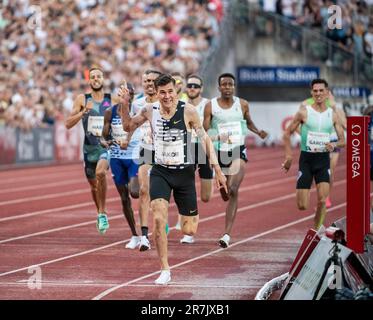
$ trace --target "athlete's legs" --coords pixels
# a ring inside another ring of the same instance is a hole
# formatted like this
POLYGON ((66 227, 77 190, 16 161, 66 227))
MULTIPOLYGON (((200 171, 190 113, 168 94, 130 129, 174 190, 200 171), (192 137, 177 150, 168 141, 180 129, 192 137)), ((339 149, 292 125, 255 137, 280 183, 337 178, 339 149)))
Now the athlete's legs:
POLYGON ((107 169, 108 171, 109 165, 108 160, 104 159, 100 159, 97 164, 96 170, 97 188, 98 213, 102 213, 106 212, 106 194, 107 190, 106 173, 107 169))
POLYGON ((129 184, 129 188, 130 194, 132 198, 137 199, 139 198, 139 180, 137 176, 131 178, 129 184))
POLYGON ((97 195, 97 180, 95 179, 87 179, 90 185, 92 197, 94 202, 96 206, 97 211, 99 212, 98 198, 97 195))
POLYGON ((161 270, 169 270, 168 257, 168 251, 167 244, 168 244, 166 232, 165 227, 168 220, 168 209, 169 203, 164 199, 159 198, 151 201, 151 207, 154 219, 154 242, 155 240, 157 250, 161 265, 161 270))
POLYGON ((317 231, 323 223, 326 215, 326 210, 325 201, 328 195, 329 195, 329 191, 330 187, 329 188, 329 183, 325 182, 322 182, 316 185, 317 193, 317 207, 314 220, 314 226, 317 231))
POLYGON ((230 198, 229 198, 226 211, 225 224, 225 233, 229 235, 231 232, 236 215, 237 210, 238 198, 238 191, 245 174, 245 162, 241 159, 234 159, 231 166, 232 168, 232 172, 236 173, 233 175, 228 175, 227 180, 228 189, 230 198))
POLYGON ((201 185, 201 199, 203 202, 207 202, 211 199, 213 188, 212 179, 202 179, 202 178, 200 179, 201 185))
POLYGON ((149 177, 148 173, 152 165, 144 164, 139 167, 138 175, 139 189, 139 209, 140 221, 141 227, 148 227, 148 219, 150 206, 149 183, 149 177))
POLYGON ((137 236, 136 227, 136 222, 135 222, 133 210, 131 204, 131 200, 129 196, 129 194, 128 185, 116 185, 116 187, 120 195, 122 204, 123 212, 126 219, 131 230, 132 235, 137 236))
MULTIPOLYGON (((332 152, 330 155, 330 190, 331 192, 333 185, 335 169, 337 165, 339 157, 339 152, 332 152)), ((330 195, 330 191, 329 193, 329 195, 326 200, 326 208, 331 207, 330 195)))
POLYGON ((299 210, 307 210, 309 206, 310 198, 310 189, 297 189, 296 191, 297 205, 299 210))
POLYGON ((181 217, 181 230, 184 235, 194 236, 193 235, 197 232, 199 217, 199 215, 191 216, 178 215, 181 217))

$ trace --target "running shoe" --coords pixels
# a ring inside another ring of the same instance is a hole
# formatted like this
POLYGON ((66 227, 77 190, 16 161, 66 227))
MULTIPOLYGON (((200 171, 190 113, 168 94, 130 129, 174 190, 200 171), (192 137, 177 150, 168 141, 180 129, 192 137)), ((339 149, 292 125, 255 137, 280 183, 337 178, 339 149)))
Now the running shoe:
POLYGON ((181 230, 181 226, 179 220, 175 226, 176 231, 177 230, 181 230))
POLYGON ((184 236, 180 241, 180 243, 185 243, 190 244, 194 243, 194 238, 193 236, 185 235, 184 236))
POLYGON ((131 249, 135 249, 136 247, 140 246, 141 238, 140 236, 132 236, 130 241, 126 244, 125 248, 131 249))
POLYGON ((139 250, 141 251, 145 251, 150 249, 151 248, 150 243, 147 237, 145 236, 141 236, 140 244, 139 247, 140 247, 139 250))
POLYGON ((107 217, 108 216, 104 213, 99 213, 97 217, 97 221, 96 225, 97 229, 98 230, 100 234, 104 234, 107 230, 109 227, 109 223, 107 217))
POLYGON ((229 245, 230 240, 230 236, 228 234, 224 234, 222 238, 220 238, 219 243, 219 245, 223 248, 227 248, 229 245))
POLYGON ((170 270, 162 270, 159 277, 155 280, 155 284, 160 285, 165 285, 169 282, 171 281, 171 275, 170 270))
POLYGON ((167 236, 169 233, 169 226, 167 222, 165 229, 166 233, 167 236))

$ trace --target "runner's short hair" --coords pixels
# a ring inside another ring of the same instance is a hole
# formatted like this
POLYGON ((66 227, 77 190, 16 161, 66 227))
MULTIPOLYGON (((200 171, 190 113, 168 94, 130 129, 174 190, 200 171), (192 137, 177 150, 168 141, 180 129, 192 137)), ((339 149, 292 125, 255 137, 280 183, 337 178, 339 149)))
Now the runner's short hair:
POLYGON ((234 75, 230 73, 224 73, 220 75, 218 79, 218 84, 220 87, 220 82, 222 78, 227 78, 225 77, 231 78, 235 81, 233 82, 236 83, 236 80, 234 75))
POLYGON ((196 79, 200 80, 201 84, 201 87, 203 85, 203 81, 201 77, 195 74, 192 74, 187 77, 187 81, 192 78, 196 78, 196 79))
POLYGON ((313 79, 311 82, 311 86, 310 84, 311 90, 315 84, 324 84, 327 89, 328 87, 328 83, 325 79, 319 78, 315 78, 317 79, 313 79))
POLYGON ((172 82, 175 87, 176 82, 174 78, 169 74, 161 74, 160 76, 155 79, 154 84, 155 88, 158 89, 158 87, 167 85, 168 84, 172 82))

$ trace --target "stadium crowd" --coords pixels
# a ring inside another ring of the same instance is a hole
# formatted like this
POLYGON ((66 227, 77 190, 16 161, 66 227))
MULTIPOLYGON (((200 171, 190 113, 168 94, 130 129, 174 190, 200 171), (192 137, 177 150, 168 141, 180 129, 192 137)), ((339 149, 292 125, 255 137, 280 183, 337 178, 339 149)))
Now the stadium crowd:
POLYGON ((0 123, 25 129, 52 124, 57 116, 63 116, 70 112, 77 92, 87 89, 88 70, 93 65, 100 65, 107 74, 105 86, 108 90, 114 90, 123 78, 131 80, 135 88, 140 88, 142 71, 148 68, 153 68, 166 72, 179 72, 186 75, 197 71, 201 62, 219 31, 219 26, 223 13, 223 4, 221 0, 145 0, 141 1, 129 0, 68 0, 44 1, 34 5, 34 1, 24 0, 9 1, 5 0, 0 7, 0 123))
POLYGON ((356 50, 359 54, 365 54, 368 58, 372 58, 373 48, 373 0, 303 0, 299 1, 293 0, 260 0, 259 2, 264 10, 268 12, 274 12, 286 18, 294 24, 305 26, 321 32, 328 38, 337 42, 339 46, 348 51, 356 50), (328 28, 328 20, 334 11, 328 11, 333 5, 337 5, 341 10, 342 23, 341 28, 328 28))

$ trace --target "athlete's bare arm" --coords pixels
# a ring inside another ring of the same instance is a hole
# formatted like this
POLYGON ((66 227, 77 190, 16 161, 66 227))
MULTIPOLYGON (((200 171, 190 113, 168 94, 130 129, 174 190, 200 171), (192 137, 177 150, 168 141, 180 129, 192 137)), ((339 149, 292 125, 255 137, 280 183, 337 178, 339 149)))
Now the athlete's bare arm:
POLYGON ((207 131, 210 129, 212 114, 212 108, 211 101, 210 101, 206 103, 204 110, 204 115, 203 126, 206 132, 207 131))
POLYGON ((326 144, 326 147, 329 152, 331 152, 336 148, 341 148, 345 146, 344 130, 343 127, 341 118, 334 110, 333 112, 333 121, 336 133, 337 133, 338 140, 339 141, 326 144))
POLYGON ((243 114, 244 119, 246 120, 247 128, 251 131, 256 134, 263 139, 265 139, 266 138, 268 134, 267 132, 263 130, 259 130, 255 125, 251 118, 249 111, 249 105, 247 101, 243 99, 240 98, 240 102, 243 114))
POLYGON ((104 114, 104 124, 102 132, 102 136, 105 140, 109 140, 109 136, 111 123, 112 109, 112 107, 106 110, 104 114))
POLYGON ((290 139, 292 134, 295 132, 299 125, 303 123, 306 115, 306 110, 305 106, 301 105, 298 112, 295 115, 291 123, 290 124, 286 129, 283 135, 283 140, 285 151, 285 160, 282 164, 282 167, 287 173, 289 169, 290 169, 292 161, 292 156, 291 143, 290 139))
POLYGON ((140 113, 139 113, 133 117, 130 116, 129 104, 130 98, 129 94, 128 89, 120 88, 118 94, 122 99, 118 105, 121 110, 121 115, 123 127, 124 131, 128 132, 132 132, 148 120, 151 120, 152 107, 151 105, 147 105, 142 109, 140 113))
POLYGON ((91 108, 92 108, 92 105, 88 103, 86 104, 88 105, 84 106, 85 102, 85 95, 83 94, 79 94, 76 98, 74 102, 73 108, 70 114, 65 121, 65 125, 67 129, 69 129, 75 126, 82 118, 87 111, 91 108))
POLYGON ((228 194, 228 191, 226 182, 226 178, 223 174, 218 162, 217 158, 211 139, 210 139, 200 121, 200 119, 195 107, 189 104, 185 108, 186 122, 188 123, 187 127, 194 129, 205 152, 208 157, 210 163, 215 171, 215 175, 218 189, 219 188, 223 187, 228 194))

